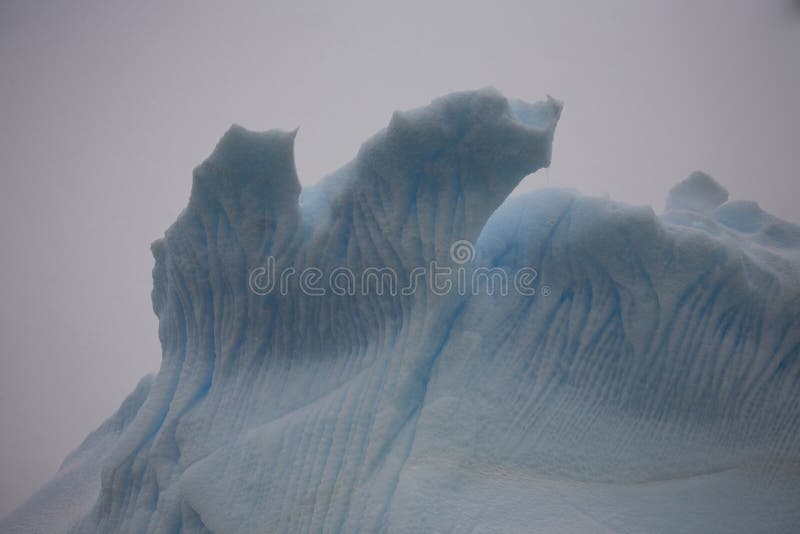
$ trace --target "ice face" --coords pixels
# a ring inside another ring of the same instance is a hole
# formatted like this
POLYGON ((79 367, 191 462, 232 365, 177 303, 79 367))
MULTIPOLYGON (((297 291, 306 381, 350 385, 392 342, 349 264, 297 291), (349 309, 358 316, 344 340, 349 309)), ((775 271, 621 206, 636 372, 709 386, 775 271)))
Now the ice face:
MULTIPOLYGON (((366 142, 355 159, 315 187, 301 191, 292 160, 293 132, 254 133, 233 126, 208 160, 195 170, 190 204, 162 239, 154 243, 153 299, 163 350, 162 368, 121 412, 128 414, 79 470, 91 484, 75 513, 65 515, 60 527, 80 532, 446 531, 780 531, 800 522, 799 496, 800 420, 800 253, 799 228, 741 203, 727 202, 727 192, 707 175, 695 174, 672 190, 666 214, 561 190, 543 190, 505 201, 523 176, 549 164, 553 134, 562 107, 555 99, 528 105, 486 89, 450 95, 418 110, 395 113, 388 127, 366 142), (395 276, 397 291, 376 286, 387 272, 395 276), (451 269, 438 286, 429 282, 434 269, 451 269), (346 290, 349 270, 358 291, 346 290)), ((2 526, 11 532, 35 525, 38 511, 58 509, 60 491, 41 494, 2 526)))

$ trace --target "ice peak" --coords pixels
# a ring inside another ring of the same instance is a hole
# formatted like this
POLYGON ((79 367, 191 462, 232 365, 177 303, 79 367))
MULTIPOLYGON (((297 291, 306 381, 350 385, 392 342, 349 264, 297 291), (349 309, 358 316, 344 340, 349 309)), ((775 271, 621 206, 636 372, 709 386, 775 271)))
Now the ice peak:
POLYGON ((276 210, 287 204, 291 205, 295 204, 300 191, 300 187, 294 161, 294 142, 297 131, 270 130, 263 132, 250 131, 234 123, 223 136, 208 159, 195 169, 192 192, 191 203, 201 205, 214 200, 225 202, 244 195, 264 196, 264 200, 276 210))
POLYGON ((728 200, 728 191, 708 174, 701 171, 695 171, 669 191, 667 202, 667 209, 674 210, 686 210, 709 214, 728 200))

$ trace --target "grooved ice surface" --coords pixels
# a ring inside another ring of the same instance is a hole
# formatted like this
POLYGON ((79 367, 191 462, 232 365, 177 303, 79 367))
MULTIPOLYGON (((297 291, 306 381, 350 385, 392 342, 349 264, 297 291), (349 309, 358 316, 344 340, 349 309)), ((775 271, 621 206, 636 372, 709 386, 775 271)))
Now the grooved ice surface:
POLYGON ((153 298, 163 350, 162 370, 144 382, 116 414, 67 460, 56 478, 2 524, 2 531, 147 532, 465 532, 780 532, 800 525, 800 228, 763 212, 753 203, 727 201, 727 191, 708 176, 698 172, 672 190, 665 214, 563 190, 543 190, 505 201, 522 177, 549 163, 552 137, 562 107, 554 100, 527 105, 488 89, 447 96, 422 109, 395 113, 388 127, 366 142, 354 160, 315 187, 301 191, 293 166, 293 132, 252 133, 234 125, 196 172, 189 206, 154 247, 153 298), (402 277, 432 261, 451 265, 450 246, 460 239, 476 243, 477 255, 466 267, 536 268, 536 294, 436 294, 422 289, 410 295, 309 296, 299 291, 259 295, 248 289, 248 273, 273 257, 277 268, 390 267, 402 277))

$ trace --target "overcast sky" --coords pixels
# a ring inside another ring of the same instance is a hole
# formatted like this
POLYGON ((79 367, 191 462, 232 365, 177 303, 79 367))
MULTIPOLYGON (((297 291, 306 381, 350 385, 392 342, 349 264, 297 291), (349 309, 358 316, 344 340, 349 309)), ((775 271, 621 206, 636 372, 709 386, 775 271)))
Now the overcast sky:
POLYGON ((330 2, 322 8, 296 2, 236 4, 128 2, 30 2, 1 0, 0 17, 0 516, 15 508, 54 473, 64 456, 115 410, 143 374, 157 370, 161 355, 150 300, 152 258, 148 249, 187 204, 192 168, 202 161, 232 122, 257 130, 301 127, 295 146, 300 182, 309 185, 352 158, 363 140, 386 124, 393 110, 419 106, 444 93, 493 85, 509 96, 538 101, 549 93, 565 102, 550 169, 528 177, 519 190, 555 184, 661 209, 668 188, 697 168, 713 174, 737 199, 751 199, 783 218, 800 223, 800 7, 794 0, 753 0, 486 2, 481 3, 420 1, 352 3, 330 2))

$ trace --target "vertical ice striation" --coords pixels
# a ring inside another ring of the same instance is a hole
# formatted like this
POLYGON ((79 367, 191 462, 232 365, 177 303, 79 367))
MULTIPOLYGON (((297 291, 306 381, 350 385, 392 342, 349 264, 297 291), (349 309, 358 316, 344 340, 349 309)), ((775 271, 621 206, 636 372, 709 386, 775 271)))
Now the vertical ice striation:
MULTIPOLYGON (((561 190, 544 190, 505 201, 522 177, 548 164, 561 105, 553 99, 535 104, 507 100, 494 89, 445 96, 423 108, 394 114, 387 128, 368 140, 351 162, 314 187, 301 191, 293 161, 294 132, 253 133, 235 125, 225 134, 210 158, 196 169, 189 205, 154 248, 153 299, 163 350, 162 368, 134 398, 142 398, 102 450, 102 472, 94 506, 65 517, 64 529, 78 532, 467 531, 733 531, 780 530, 798 522, 800 439, 800 229, 747 203, 727 202, 727 191, 706 174, 695 173, 671 191, 666 214, 561 190), (435 291, 424 285, 409 293, 315 294, 296 285, 304 269, 393 272, 401 285, 431 263, 476 273, 535 271, 535 292, 435 291), (264 265, 294 276, 284 292, 275 277, 252 275, 264 265), (451 247, 461 241, 476 243, 476 257, 456 262, 451 247)), ((5 522, 6 531, 25 530, 55 497, 45 495, 5 522)))

